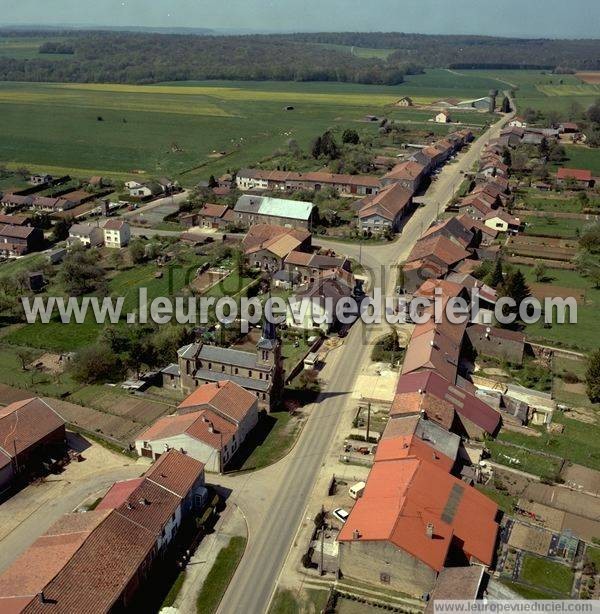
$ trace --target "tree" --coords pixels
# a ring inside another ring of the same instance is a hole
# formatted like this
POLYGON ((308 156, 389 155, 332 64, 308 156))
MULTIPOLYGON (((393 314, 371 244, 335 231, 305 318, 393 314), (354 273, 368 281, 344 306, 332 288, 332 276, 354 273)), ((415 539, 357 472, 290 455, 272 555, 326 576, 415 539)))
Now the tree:
POLYGON ((596 350, 589 358, 588 366, 586 372, 586 382, 587 394, 591 402, 596 403, 600 403, 600 350, 596 350))
POLYGON ((133 263, 138 264, 143 263, 146 258, 145 247, 143 241, 140 239, 136 239, 131 241, 129 245, 129 253, 131 257, 133 263))
POLYGON ((312 154, 314 158, 326 157, 332 160, 339 158, 339 149, 331 131, 326 131, 319 137, 315 141, 312 148, 312 154))
POLYGON ((535 265, 534 270, 534 274, 537 282, 539 282, 543 281, 547 274, 547 268, 545 264, 541 261, 540 261, 535 265))
POLYGON ((512 298, 515 302, 515 308, 510 309, 510 312, 518 314, 521 304, 526 298, 530 296, 530 290, 523 274, 519 269, 507 275, 502 286, 502 291, 503 295, 512 298))
POLYGON ((55 242, 66 240, 68 238, 71 225, 71 220, 64 218, 62 218, 57 221, 53 227, 52 232, 52 237, 55 242))
POLYGON ((83 383, 102 383, 108 381, 113 381, 122 376, 123 372, 121 361, 107 345, 96 344, 84 348, 78 352, 70 367, 73 378, 77 381, 83 383))
POLYGON ((586 115, 589 121, 595 124, 600 124, 600 99, 588 108, 586 115))
POLYGON ((504 113, 510 113, 512 109, 511 108, 510 102, 509 98, 505 96, 503 99, 501 106, 501 112, 504 113))
POLYGON ((496 288, 502 284, 504 280, 502 263, 501 259, 497 259, 493 270, 491 274, 490 279, 489 285, 496 288))
POLYGON ((346 144, 357 144, 361 141, 358 132, 353 129, 346 129, 343 133, 342 138, 342 142, 346 144))
POLYGON ((502 162, 509 167, 513 166, 512 165, 512 157, 511 152, 508 148, 504 148, 503 152, 502 153, 502 162))
POLYGON ((71 296, 77 297, 94 292, 100 293, 105 290, 104 271, 98 264, 98 253, 94 250, 87 250, 82 246, 75 246, 65 258, 57 278, 62 285, 66 293, 71 296))
POLYGON ((27 371, 27 366, 33 359, 33 355, 31 351, 27 349, 21 348, 15 353, 21 365, 21 371, 27 371))
POLYGON ((218 183, 214 175, 210 175, 208 182, 208 186, 209 188, 213 188, 218 186, 218 183))
POLYGON ((580 238, 579 243, 581 248, 589 252, 594 253, 600 251, 600 223, 595 223, 585 228, 580 238))
POLYGON ((121 265, 122 265, 123 261, 123 257, 121 251, 117 249, 115 249, 111 251, 110 258, 110 262, 113 269, 118 270, 121 265))

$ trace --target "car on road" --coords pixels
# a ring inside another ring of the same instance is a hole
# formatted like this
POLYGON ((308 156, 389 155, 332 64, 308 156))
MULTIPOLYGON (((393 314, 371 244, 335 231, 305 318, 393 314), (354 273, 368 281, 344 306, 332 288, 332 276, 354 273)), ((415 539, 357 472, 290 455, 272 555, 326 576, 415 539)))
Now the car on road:
POLYGON ((337 508, 333 510, 332 515, 338 520, 344 524, 349 516, 349 512, 348 512, 342 508, 337 508))

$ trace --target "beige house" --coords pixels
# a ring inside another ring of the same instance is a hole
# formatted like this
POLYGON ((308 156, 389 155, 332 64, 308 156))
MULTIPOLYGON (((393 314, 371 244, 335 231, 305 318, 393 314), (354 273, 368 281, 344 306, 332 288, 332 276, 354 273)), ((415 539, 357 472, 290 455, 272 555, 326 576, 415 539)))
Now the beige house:
POLYGON ((138 455, 156 459, 166 451, 173 449, 179 450, 204 464, 207 471, 220 472, 230 461, 248 435, 258 422, 258 400, 256 396, 230 380, 201 385, 178 406, 177 414, 160 418, 137 437, 135 444, 138 455))
POLYGON ((438 123, 449 123, 451 122, 451 118, 448 112, 444 111, 439 112, 435 117, 435 122, 438 123))
POLYGON ((129 224, 125 221, 116 219, 109 219, 103 227, 104 239, 105 246, 109 248, 121 248, 127 246, 131 237, 131 232, 129 224))

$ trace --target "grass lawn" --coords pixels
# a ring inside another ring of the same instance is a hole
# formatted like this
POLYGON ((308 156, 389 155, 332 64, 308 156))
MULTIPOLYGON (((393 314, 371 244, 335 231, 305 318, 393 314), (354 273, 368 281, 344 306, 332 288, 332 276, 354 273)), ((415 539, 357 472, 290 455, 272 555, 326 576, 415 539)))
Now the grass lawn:
MULTIPOLYGON (((503 435, 501 434, 498 441, 490 441, 486 443, 491 453, 492 461, 535 475, 551 477, 555 476, 558 472, 561 464, 558 460, 503 444, 501 440, 503 435)), ((527 443, 535 438, 526 437, 527 443)), ((510 441, 507 437, 506 441, 510 441)))
POLYGON ((290 590, 278 588, 269 610, 269 614, 295 614, 300 612, 300 605, 296 599, 295 595, 290 590))
POLYGON ((41 355, 43 351, 30 348, 17 347, 10 345, 0 344, 0 383, 25 389, 37 394, 58 397, 71 392, 79 386, 72 379, 68 374, 62 374, 57 376, 30 371, 23 371, 17 353, 21 350, 26 350, 30 352, 32 362, 41 355))
MULTIPOLYGON (((574 168, 591 170, 594 174, 596 176, 600 174, 600 150, 581 146, 567 145, 565 148, 568 161, 563 165, 569 168, 574 168)), ((598 92, 598 96, 600 96, 600 89, 598 92)))
POLYGON ((300 423, 286 411, 281 411, 268 414, 260 413, 259 422, 247 438, 232 462, 228 469, 233 470, 255 470, 272 464, 286 455, 295 442, 301 427, 300 423))
POLYGON ((290 338, 284 337, 282 340, 282 355, 286 372, 289 373, 293 367, 297 364, 301 357, 305 355, 308 350, 309 345, 303 337, 298 337, 290 338), (293 343, 298 342, 298 347, 295 347, 293 343))
POLYGON ((0 278, 4 278, 13 277, 24 271, 31 271, 45 262, 45 256, 37 253, 33 253, 17 259, 11 259, 0 264, 0 278))
MULTIPOLYGON (((600 308, 600 289, 593 288, 589 280, 583 277, 576 271, 549 269, 549 275, 552 279, 550 283, 559 286, 569 288, 584 288, 586 292, 585 303, 577 306, 577 323, 552 324, 550 328, 544 328, 544 323, 540 322, 526 326, 525 332, 530 340, 539 341, 552 345, 561 346, 583 352, 588 352, 597 349, 600 336, 600 319, 598 315, 600 308)), ((530 284, 536 282, 532 267, 523 266, 519 267, 530 284)))
POLYGON ((577 232, 582 230, 587 223, 585 220, 563 218, 559 219, 550 217, 525 216, 521 219, 525 224, 525 234, 530 235, 541 235, 562 238, 577 238, 577 232))
POLYGON ((573 572, 566 566, 558 563, 526 554, 523 559, 520 577, 522 580, 532 585, 558 593, 565 596, 569 596, 573 582, 574 576, 573 572))
MULTIPOLYGON (((537 450, 561 457, 569 461, 589 467, 600 471, 600 427, 569 418, 557 410, 553 418, 554 422, 564 424, 564 430, 562 434, 551 434, 541 430, 541 437, 533 437, 510 431, 501 431, 496 444, 500 444, 504 441, 524 446, 532 450, 537 450)), ((519 449, 509 448, 502 451, 510 456, 518 457, 519 449)), ((551 466, 557 463, 551 459, 546 459, 551 466)), ((534 459, 541 458, 532 453, 531 455, 534 459)), ((542 472, 537 475, 544 475, 542 472)))
POLYGON ((508 514, 512 514, 515 506, 518 500, 518 497, 507 494, 496 489, 495 488, 481 485, 476 485, 477 490, 478 490, 494 501, 502 511, 508 514))
POLYGON ((588 546, 586 550, 585 556, 588 561, 595 564, 597 570, 600 570, 600 548, 596 548, 588 546))
MULTIPOLYGON (((519 195, 517 200, 520 206, 522 205, 525 209, 539 211, 558 212, 581 213, 584 207, 580 199, 576 197, 568 197, 559 193, 554 193, 551 195, 542 195, 538 190, 528 190, 519 195)), ((585 206, 586 207, 600 207, 600 198, 591 196, 585 206)))
POLYGON ((181 589, 184 582, 186 573, 183 569, 177 576, 169 591, 164 600, 161 607, 164 608, 173 606, 174 603, 181 589))
POLYGON ((587 366, 587 361, 583 360, 573 360, 565 358, 554 358, 554 371, 553 394, 558 403, 564 404, 571 407, 581 407, 600 408, 591 403, 585 391, 585 381, 587 366), (579 383, 573 383, 573 375, 580 379, 579 383), (566 376, 569 381, 565 381, 566 376))
POLYGON ((552 595, 544 591, 520 584, 516 582, 512 582, 505 580, 500 580, 503 584, 526 599, 530 600, 547 599, 555 599, 556 595, 552 595))
POLYGON ((217 556, 214 564, 208 574, 197 598, 196 605, 198 614, 211 614, 215 612, 243 555, 246 545, 246 537, 235 536, 230 539, 229 544, 220 551, 217 556))

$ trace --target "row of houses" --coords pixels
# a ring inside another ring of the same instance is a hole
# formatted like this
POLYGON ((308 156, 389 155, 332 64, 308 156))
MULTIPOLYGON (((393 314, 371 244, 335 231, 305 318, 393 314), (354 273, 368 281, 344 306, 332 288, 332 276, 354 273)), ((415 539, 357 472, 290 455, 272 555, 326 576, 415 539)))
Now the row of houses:
POLYGON ((23 195, 6 193, 0 197, 0 206, 8 213, 21 210, 29 209, 52 214, 71 210, 80 205, 96 198, 96 194, 91 194, 83 190, 74 190, 60 197, 53 197, 30 195, 23 195))
POLYGON ((460 130, 418 151, 408 160, 396 165, 380 179, 381 187, 377 194, 367 196, 358 203, 358 226, 361 231, 379 234, 386 232, 398 232, 414 210, 413 197, 420 189, 427 176, 442 165, 461 148, 472 140, 474 134, 469 130, 460 130))
POLYGON ((171 449, 162 454, 142 477, 115 483, 93 511, 65 514, 15 560, 0 576, 0 611, 15 614, 30 614, 52 612, 86 612, 90 614, 127 611, 138 605, 154 576, 160 581, 161 564, 172 551, 179 537, 203 508, 207 497, 203 463, 177 450, 171 449))
MULTIPOLYGON (((502 422, 501 414, 481 399, 474 385, 464 378, 460 367, 462 353, 470 342, 469 329, 481 327, 477 324, 452 324, 444 317, 440 320, 417 325, 411 335, 386 427, 379 442, 363 494, 352 509, 338 537, 340 571, 347 580, 357 579, 422 598, 433 595, 450 572, 461 576, 482 575, 485 569, 493 564, 499 530, 497 505, 473 487, 464 442, 496 435, 502 422)), ((439 297, 443 304, 459 296, 467 300, 476 284, 466 284, 440 279, 430 279, 415 292, 416 297, 439 297)), ((483 353, 496 351, 494 333, 484 333, 483 353)), ((457 585, 449 598, 473 598, 466 586, 457 585)))

